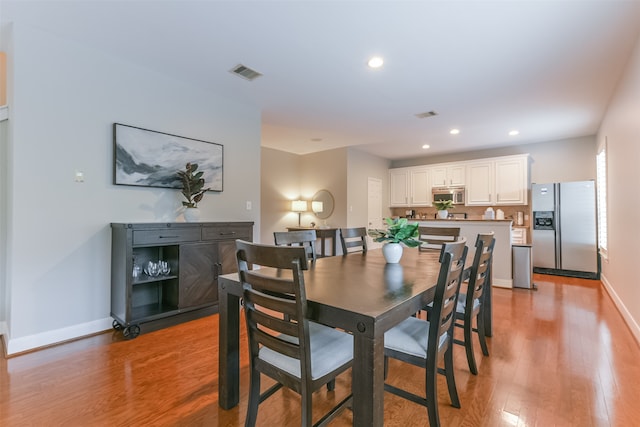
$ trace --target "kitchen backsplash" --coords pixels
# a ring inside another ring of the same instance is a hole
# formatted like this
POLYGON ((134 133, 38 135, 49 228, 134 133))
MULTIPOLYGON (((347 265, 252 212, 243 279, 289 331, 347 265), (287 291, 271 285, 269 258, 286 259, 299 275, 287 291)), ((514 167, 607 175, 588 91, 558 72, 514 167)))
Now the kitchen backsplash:
MULTIPOLYGON (((524 212, 524 226, 528 226, 530 222, 530 206, 517 205, 519 206, 491 206, 495 210, 500 209, 504 211, 505 219, 515 219, 517 212, 524 212)), ((483 219, 483 215, 487 207, 481 206, 457 206, 449 210, 450 213, 458 214, 465 213, 467 214, 467 219, 475 220, 479 220, 483 219)), ((435 219, 437 211, 435 208, 427 207, 419 208, 412 208, 415 212, 415 219, 435 219)), ((392 208, 391 210, 393 216, 405 217, 407 216, 406 212, 412 209, 406 208, 392 208)))

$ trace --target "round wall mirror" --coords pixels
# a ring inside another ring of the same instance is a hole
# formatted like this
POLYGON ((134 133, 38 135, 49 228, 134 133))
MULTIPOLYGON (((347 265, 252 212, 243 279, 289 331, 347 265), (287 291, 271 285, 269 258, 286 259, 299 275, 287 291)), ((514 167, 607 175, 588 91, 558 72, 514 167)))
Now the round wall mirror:
POLYGON ((334 199, 331 193, 327 190, 320 190, 313 196, 311 206, 312 210, 317 218, 321 219, 325 219, 329 218, 332 214, 334 209, 334 199))

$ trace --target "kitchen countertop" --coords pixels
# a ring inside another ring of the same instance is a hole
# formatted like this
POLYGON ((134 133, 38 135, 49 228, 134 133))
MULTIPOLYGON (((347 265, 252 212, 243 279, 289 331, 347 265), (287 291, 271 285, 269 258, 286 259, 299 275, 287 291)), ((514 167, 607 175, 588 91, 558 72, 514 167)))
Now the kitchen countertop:
POLYGON ((449 219, 430 219, 410 218, 406 218, 410 221, 425 222, 483 222, 495 222, 493 223, 500 222, 509 223, 514 221, 511 219, 505 219, 501 220, 493 219, 495 220, 479 219, 464 219, 460 218, 460 219, 455 218, 449 219))

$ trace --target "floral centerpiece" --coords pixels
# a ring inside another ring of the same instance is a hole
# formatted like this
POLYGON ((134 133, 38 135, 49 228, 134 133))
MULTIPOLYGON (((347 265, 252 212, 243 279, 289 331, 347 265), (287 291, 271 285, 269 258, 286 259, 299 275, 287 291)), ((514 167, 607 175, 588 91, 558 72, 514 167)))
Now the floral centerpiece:
POLYGON ((388 226, 386 230, 376 229, 369 229, 368 234, 376 242, 384 242, 383 251, 385 258, 388 263, 398 263, 402 255, 402 248, 401 244, 411 247, 418 247, 421 243, 417 238, 419 234, 418 230, 419 224, 414 222, 410 224, 406 218, 395 218, 397 219, 386 218, 387 227, 388 226))

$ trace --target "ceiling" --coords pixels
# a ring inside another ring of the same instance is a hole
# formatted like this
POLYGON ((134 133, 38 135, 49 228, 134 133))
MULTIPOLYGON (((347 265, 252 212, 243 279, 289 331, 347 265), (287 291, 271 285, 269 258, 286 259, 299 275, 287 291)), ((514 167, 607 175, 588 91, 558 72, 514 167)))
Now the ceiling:
MULTIPOLYGON (((48 1, 23 2, 19 8, 39 27, 79 41, 219 94, 258 106, 262 113, 262 146, 302 154, 351 145, 390 160, 568 138, 595 134, 622 72, 640 34, 640 2, 608 0, 504 1, 226 1, 48 1), (241 63, 264 75, 253 81, 242 80, 228 71, 241 63), (371 69, 365 64, 373 54, 384 57, 383 68, 371 69), (421 120, 414 115, 430 111, 438 114, 421 120), (521 133, 515 137, 507 134, 516 128, 521 133), (458 135, 449 134, 451 128, 461 129, 458 135)), ((11 15, 12 0, 3 0, 4 18, 11 15)))

